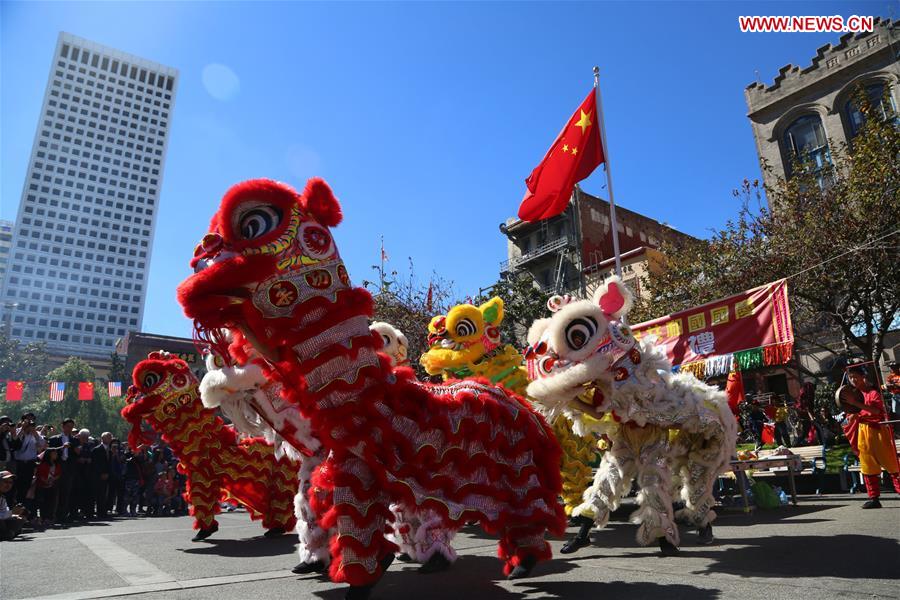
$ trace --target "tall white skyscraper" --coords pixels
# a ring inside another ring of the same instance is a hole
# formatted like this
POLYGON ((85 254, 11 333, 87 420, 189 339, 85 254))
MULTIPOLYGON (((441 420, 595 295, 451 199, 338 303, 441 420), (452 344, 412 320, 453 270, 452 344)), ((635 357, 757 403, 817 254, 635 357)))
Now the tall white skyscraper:
POLYGON ((100 358, 113 351, 116 339, 141 328, 151 252, 159 204, 159 196, 179 71, 63 32, 58 39, 17 216, 6 272, 0 291, 0 310, 13 338, 26 342, 45 341, 51 353, 100 358))

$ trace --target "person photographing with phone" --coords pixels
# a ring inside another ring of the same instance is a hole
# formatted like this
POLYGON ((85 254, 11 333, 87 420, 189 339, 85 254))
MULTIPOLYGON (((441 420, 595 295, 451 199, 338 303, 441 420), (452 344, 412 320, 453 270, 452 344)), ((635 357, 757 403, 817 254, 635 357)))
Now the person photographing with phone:
POLYGON ((45 444, 44 440, 37 431, 36 421, 33 413, 26 413, 21 419, 16 431, 14 441, 14 453, 16 468, 16 478, 15 485, 17 502, 23 502, 32 514, 34 513, 34 505, 33 500, 26 497, 34 475, 38 454, 43 451, 45 444))

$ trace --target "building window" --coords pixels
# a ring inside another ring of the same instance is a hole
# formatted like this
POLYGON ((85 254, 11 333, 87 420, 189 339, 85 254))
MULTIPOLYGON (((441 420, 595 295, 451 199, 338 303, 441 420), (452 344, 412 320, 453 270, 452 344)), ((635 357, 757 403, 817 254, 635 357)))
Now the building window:
POLYGON ((786 175, 791 176, 793 167, 793 161, 798 160, 809 164, 814 172, 819 172, 831 166, 830 152, 820 116, 811 114, 799 117, 786 130, 783 139, 788 160, 785 166, 786 175))
MULTIPOLYGON (((888 92, 887 101, 885 103, 885 85, 881 83, 870 85, 865 88, 871 107, 880 118, 897 122, 898 118, 892 96, 888 92)), ((866 117, 861 111, 855 100, 851 98, 845 105, 845 114, 851 138, 856 137, 863 125, 866 117)))

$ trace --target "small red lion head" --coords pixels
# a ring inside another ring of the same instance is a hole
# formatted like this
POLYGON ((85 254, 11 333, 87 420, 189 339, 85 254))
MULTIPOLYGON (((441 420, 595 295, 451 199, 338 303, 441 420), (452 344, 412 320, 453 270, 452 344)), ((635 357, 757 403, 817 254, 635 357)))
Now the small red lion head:
POLYGON ((142 419, 147 418, 156 423, 162 423, 179 418, 180 413, 199 402, 198 381, 184 361, 164 352, 153 352, 144 360, 138 363, 133 370, 133 384, 129 389, 127 406, 122 410, 122 415, 130 422, 139 424, 142 419))

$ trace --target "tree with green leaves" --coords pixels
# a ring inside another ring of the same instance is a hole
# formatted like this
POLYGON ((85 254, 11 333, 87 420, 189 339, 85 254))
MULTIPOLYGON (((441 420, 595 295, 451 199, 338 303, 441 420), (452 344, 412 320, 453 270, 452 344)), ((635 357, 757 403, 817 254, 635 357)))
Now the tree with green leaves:
POLYGON ((130 377, 125 370, 125 364, 121 357, 116 353, 114 352, 110 354, 110 366, 108 378, 108 381, 114 381, 122 382, 123 390, 129 386, 130 377))
POLYGON ((7 404, 8 409, 15 405, 14 419, 21 414, 33 411, 38 424, 51 424, 58 430, 62 420, 67 417, 75 418, 78 427, 88 427, 95 436, 107 430, 119 437, 127 435, 127 426, 118 413, 124 405, 124 399, 109 399, 105 385, 95 385, 92 401, 78 401, 78 384, 82 382, 95 383, 96 374, 92 366, 79 358, 71 357, 61 366, 48 372, 46 368, 47 361, 45 348, 41 345, 31 344, 24 346, 0 338, 0 366, 4 380, 27 381, 23 401, 14 404, 7 404), (63 401, 51 402, 49 396, 49 384, 56 381, 66 384, 63 401), (16 357, 22 365, 16 368, 16 357))
POLYGON ((651 297, 641 300, 629 316, 636 322, 676 312, 783 278, 788 278, 796 338, 816 349, 836 354, 857 354, 877 362, 882 354, 886 333, 900 318, 900 134, 895 116, 877 111, 864 93, 855 96, 866 121, 850 146, 831 143, 833 164, 820 168, 798 157, 789 179, 772 174, 773 184, 765 188, 758 181, 747 181, 733 194, 741 201, 737 216, 706 240, 687 240, 663 248, 666 269, 645 281, 651 297), (825 332, 837 332, 843 342, 838 350, 822 343, 825 332), (769 205, 762 199, 764 189, 769 205))
POLYGON ((453 284, 433 272, 427 285, 416 277, 413 261, 409 258, 408 272, 404 278, 400 278, 397 271, 386 272, 377 266, 373 267, 379 274, 379 282, 363 281, 364 286, 373 289, 374 315, 375 320, 389 323, 404 333, 409 342, 408 353, 410 364, 416 371, 420 379, 429 377, 419 364, 418 359, 427 349, 427 327, 432 317, 446 312, 457 303, 453 284))
POLYGON ((500 326, 502 338, 505 342, 521 347, 525 346, 527 331, 535 320, 549 316, 549 312, 546 304, 548 296, 535 286, 534 281, 530 274, 525 273, 519 276, 512 275, 508 278, 502 278, 484 294, 475 299, 476 304, 482 303, 494 296, 499 296, 504 302, 504 318, 500 326))

